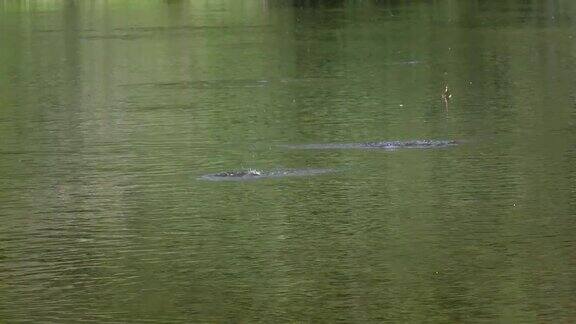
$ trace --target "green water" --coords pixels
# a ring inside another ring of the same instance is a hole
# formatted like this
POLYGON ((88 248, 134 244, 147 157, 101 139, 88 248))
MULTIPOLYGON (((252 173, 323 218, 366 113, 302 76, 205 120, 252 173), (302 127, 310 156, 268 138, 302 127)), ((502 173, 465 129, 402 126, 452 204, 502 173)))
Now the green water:
POLYGON ((455 323, 478 322, 525 323, 570 323, 576 321, 576 8, 574 0, 440 1, 171 0, 47 1, 0 0, 0 322, 60 323, 325 322, 455 323), (289 150, 289 145, 410 140, 416 139, 459 140, 463 144, 442 149, 372 150, 289 150), (203 175, 245 169, 272 170, 329 169, 335 172, 249 181, 203 181, 203 175), (447 107, 440 97, 447 83, 453 96, 447 107))

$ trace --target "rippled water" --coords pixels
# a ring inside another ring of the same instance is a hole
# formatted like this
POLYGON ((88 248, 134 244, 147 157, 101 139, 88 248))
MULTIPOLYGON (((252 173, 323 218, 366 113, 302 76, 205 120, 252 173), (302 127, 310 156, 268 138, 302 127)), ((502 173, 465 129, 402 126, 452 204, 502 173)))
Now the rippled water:
POLYGON ((442 322, 569 323, 576 320, 576 162, 576 97, 573 86, 576 75, 576 4, 571 1, 310 1, 222 0, 200 1, 30 1, 0 0, 0 322, 108 323, 271 322, 442 322), (289 146, 416 140, 457 140, 459 145, 436 149, 384 150, 295 150, 289 146), (332 170, 337 171, 245 181, 204 181, 203 176, 237 170, 332 170), (453 96, 446 106, 440 95, 447 84, 453 96))

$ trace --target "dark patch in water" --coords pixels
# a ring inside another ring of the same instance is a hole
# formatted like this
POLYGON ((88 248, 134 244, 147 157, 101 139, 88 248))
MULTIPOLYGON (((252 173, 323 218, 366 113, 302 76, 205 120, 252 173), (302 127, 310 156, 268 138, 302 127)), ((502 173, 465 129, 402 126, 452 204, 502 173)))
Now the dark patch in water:
POLYGON ((139 35, 134 35, 126 34, 120 35, 117 34, 113 35, 99 35, 81 36, 80 39, 87 40, 135 40, 143 37, 145 36, 139 35))
POLYGON ((297 169, 295 170, 277 170, 269 171, 251 170, 229 171, 201 176, 199 179, 214 181, 241 181, 263 179, 270 178, 274 178, 304 176, 310 176, 324 174, 336 171, 332 169, 297 169))
POLYGON ((412 61, 406 61, 394 62, 388 63, 385 65, 415 65, 422 64, 423 62, 415 60, 410 60, 412 61))
POLYGON ((458 142, 454 140, 414 140, 410 141, 389 141, 377 142, 355 143, 339 143, 317 144, 287 145, 286 147, 294 149, 382 149, 386 150, 409 149, 443 148, 458 145, 458 142))
POLYGON ((127 32, 125 31, 138 32, 154 32, 177 31, 187 31, 206 30, 210 30, 243 29, 255 29, 268 28, 272 26, 268 24, 261 25, 233 25, 221 26, 213 25, 215 26, 207 25, 192 25, 170 26, 138 26, 118 28, 113 29, 116 31, 120 31, 127 32))
POLYGON ((145 83, 125 84, 120 86, 127 87, 151 87, 171 89, 214 89, 237 88, 251 88, 264 87, 268 85, 270 81, 264 80, 237 79, 239 80, 211 80, 189 81, 158 82, 150 83, 145 83))
POLYGON ((122 84, 123 87, 152 87, 170 89, 213 89, 236 88, 257 88, 271 86, 277 86, 292 83, 321 83, 337 79, 305 78, 290 78, 286 79, 242 79, 208 80, 186 81, 153 82, 122 84))
MULTIPOLYGON (((32 31, 35 33, 63 33, 67 31, 68 30, 60 29, 36 29, 32 31)), ((73 30, 76 32, 91 32, 96 31, 93 29, 82 29, 78 30, 73 30)))

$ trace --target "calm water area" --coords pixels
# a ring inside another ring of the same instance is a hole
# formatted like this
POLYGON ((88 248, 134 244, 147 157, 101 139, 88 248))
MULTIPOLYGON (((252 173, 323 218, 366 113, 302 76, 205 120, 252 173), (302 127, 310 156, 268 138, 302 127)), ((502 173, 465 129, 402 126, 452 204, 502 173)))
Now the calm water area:
POLYGON ((576 2, 571 0, 420 0, 137 0, 0 0, 0 323, 281 323, 285 322, 406 323, 575 323, 576 314, 576 2), (459 145, 433 148, 367 149, 347 143, 454 139, 459 145), (268 172, 275 176, 212 182, 208 175, 240 170, 268 172), (446 105, 441 96, 447 84, 452 96, 446 105))

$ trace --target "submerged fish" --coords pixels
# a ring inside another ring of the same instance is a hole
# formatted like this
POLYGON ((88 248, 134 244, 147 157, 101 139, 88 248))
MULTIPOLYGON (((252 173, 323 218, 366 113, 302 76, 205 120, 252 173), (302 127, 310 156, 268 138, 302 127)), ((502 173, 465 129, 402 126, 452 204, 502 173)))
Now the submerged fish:
POLYGON ((323 174, 336 171, 332 169, 305 169, 283 170, 264 171, 249 169, 250 170, 228 171, 201 176, 199 179, 215 181, 235 181, 252 180, 270 178, 290 177, 301 176, 307 176, 323 174))
POLYGON ((390 141, 374 142, 352 143, 337 143, 315 144, 287 145, 286 147, 294 149, 381 149, 390 150, 414 148, 415 149, 440 148, 458 145, 458 142, 454 140, 411 140, 409 141, 390 141))

